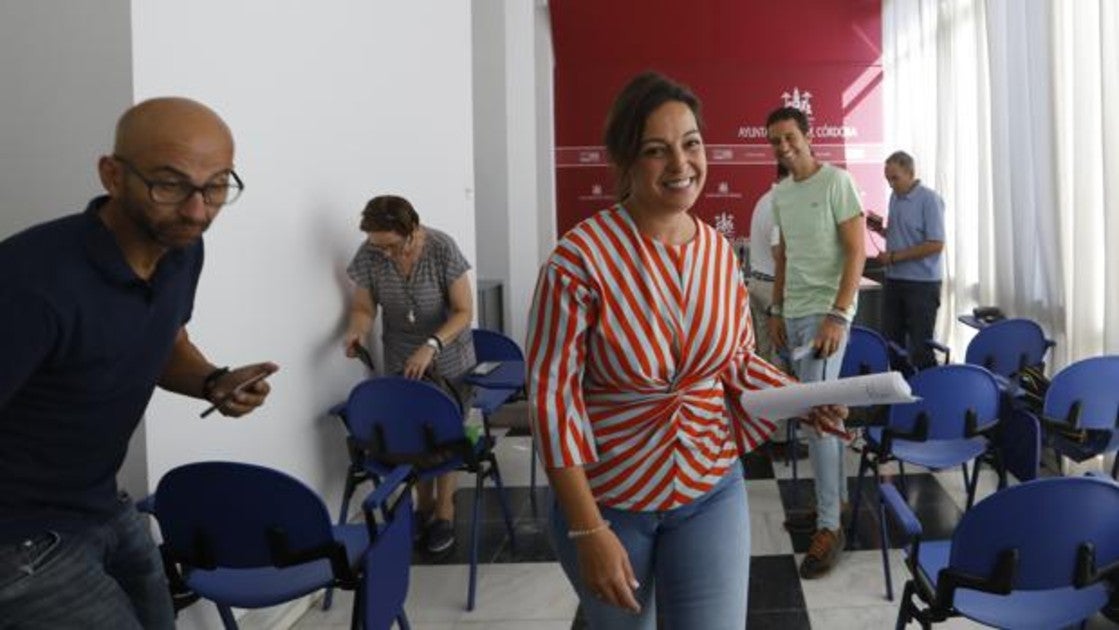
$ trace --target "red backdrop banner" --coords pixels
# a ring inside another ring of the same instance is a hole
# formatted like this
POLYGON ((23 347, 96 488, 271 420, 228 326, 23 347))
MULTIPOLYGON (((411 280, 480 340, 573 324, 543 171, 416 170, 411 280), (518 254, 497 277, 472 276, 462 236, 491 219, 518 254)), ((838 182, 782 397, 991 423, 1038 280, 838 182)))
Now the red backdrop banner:
POLYGON ((849 169, 855 178, 866 208, 882 211, 888 190, 882 176, 881 18, 880 0, 790 0, 764 3, 740 0, 697 0, 688 4, 674 0, 551 0, 556 66, 555 70, 557 225, 561 235, 585 217, 613 203, 613 175, 601 140, 604 121, 613 98, 632 76, 652 68, 688 85, 702 101, 709 166, 706 188, 694 212, 731 238, 747 235, 752 207, 773 179, 775 164, 763 125, 768 112, 785 104, 801 108, 809 116, 815 153, 820 159, 849 169))

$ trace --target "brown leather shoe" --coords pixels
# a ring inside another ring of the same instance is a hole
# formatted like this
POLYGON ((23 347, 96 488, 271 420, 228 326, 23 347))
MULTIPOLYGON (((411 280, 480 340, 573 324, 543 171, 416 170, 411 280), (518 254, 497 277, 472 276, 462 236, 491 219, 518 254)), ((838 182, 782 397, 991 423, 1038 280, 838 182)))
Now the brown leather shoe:
MULTIPOLYGON (((799 510, 790 512, 784 523, 784 527, 791 533, 798 534, 810 534, 815 532, 817 528, 818 514, 815 508, 807 510, 799 510)), ((846 527, 850 525, 851 519, 851 505, 848 501, 841 504, 841 527, 846 527)))
POLYGON ((836 530, 819 530, 813 536, 809 549, 800 566, 799 571, 800 576, 805 579, 815 579, 828 573, 839 561, 846 543, 844 531, 842 527, 836 530))
POLYGON ((788 532, 796 534, 810 534, 816 531, 817 527, 818 514, 814 508, 807 510, 801 510, 789 513, 788 517, 784 520, 784 527, 788 532))

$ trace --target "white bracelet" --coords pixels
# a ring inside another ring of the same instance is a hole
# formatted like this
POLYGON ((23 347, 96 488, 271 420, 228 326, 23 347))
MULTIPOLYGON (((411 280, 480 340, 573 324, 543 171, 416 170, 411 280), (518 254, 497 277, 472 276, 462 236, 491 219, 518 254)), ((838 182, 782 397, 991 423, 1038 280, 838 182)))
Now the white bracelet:
POLYGON ((570 539, 576 539, 586 537, 610 528, 611 525, 609 521, 604 519, 599 525, 591 528, 579 530, 572 529, 567 532, 567 537, 570 539))

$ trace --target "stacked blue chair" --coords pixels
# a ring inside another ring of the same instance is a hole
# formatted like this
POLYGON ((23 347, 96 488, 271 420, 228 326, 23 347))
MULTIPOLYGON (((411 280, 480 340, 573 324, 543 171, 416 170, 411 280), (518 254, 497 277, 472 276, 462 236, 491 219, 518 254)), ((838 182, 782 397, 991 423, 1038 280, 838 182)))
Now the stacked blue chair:
MULTIPOLYGON (((480 510, 484 479, 491 479, 498 490, 498 496, 512 547, 515 539, 511 513, 496 458, 493 453, 494 440, 486 435, 474 440, 467 437, 459 407, 446 393, 429 383, 397 376, 387 376, 367 380, 354 387, 348 399, 343 416, 350 434, 351 450, 372 479, 382 479, 400 464, 412 465, 419 479, 430 479, 455 470, 464 470, 475 475, 475 484, 470 543, 470 571, 466 609, 474 610, 477 572, 480 510)), ((348 505, 349 495, 343 497, 343 511, 348 505)))
MULTIPOLYGON (((972 506, 982 456, 988 452, 988 433, 998 424, 999 388, 993 374, 978 366, 957 364, 930 368, 917 373, 909 381, 913 395, 921 400, 890 407, 885 426, 870 427, 865 431, 866 443, 862 450, 853 505, 853 514, 858 515, 863 479, 868 471, 873 472, 876 486, 882 482, 880 466, 891 461, 897 461, 904 490, 904 464, 908 463, 935 470, 961 466, 967 491, 967 507, 972 506), (967 463, 973 461, 974 467, 969 477, 967 463)), ((893 593, 888 561, 888 538, 884 513, 880 513, 879 528, 887 598, 892 599, 893 593)), ((858 517, 852 519, 849 539, 856 540, 858 517)))
POLYGON ((883 484, 879 490, 885 506, 910 538, 905 561, 911 577, 905 585, 895 628, 901 629, 911 620, 917 620, 923 629, 957 615, 983 624, 1003 628, 1049 630, 1077 625, 1104 608, 1112 595, 1119 570, 1119 485, 1104 478, 1043 478, 1000 491, 978 503, 962 517, 949 541, 921 541, 922 526, 893 485, 883 484))
MULTIPOLYGON (((483 329, 473 329, 472 333, 475 356, 478 363, 493 362, 512 362, 523 366, 524 356, 522 351, 514 340, 499 332, 483 329)), ((524 369, 518 371, 518 378, 514 379, 514 387, 488 387, 477 384, 473 403, 473 407, 479 409, 483 415, 485 432, 489 435, 489 418, 502 406, 515 397, 523 393, 525 384, 524 369)), ((530 493, 535 490, 536 474, 536 450, 532 447, 530 457, 530 493)))
POLYGON ((403 607, 407 589, 410 558, 394 556, 383 547, 394 545, 400 531, 411 532, 410 468, 404 465, 385 472, 382 485, 363 502, 367 514, 379 512, 384 525, 378 528, 372 520, 365 524, 333 526, 325 506, 312 489, 285 473, 257 465, 229 462, 202 462, 181 466, 168 472, 159 482, 152 505, 163 539, 160 551, 169 570, 198 596, 215 602, 226 630, 237 628, 231 608, 256 608, 277 605, 332 586, 360 591, 355 597, 352 624, 356 629, 370 607, 378 609, 370 619, 383 620, 366 628, 387 630, 395 619, 403 629, 408 627, 403 607), (370 550, 385 562, 366 564, 370 550), (368 588, 370 578, 383 592, 375 593, 368 588))
MULTIPOLYGON (((1016 392, 1018 373, 1026 367, 1042 364, 1055 343, 1046 337, 1040 325, 1032 320, 1020 318, 998 320, 981 328, 969 343, 965 353, 965 363, 982 366, 996 376, 1003 390, 1012 395, 1016 392)), ((950 363, 951 355, 948 347, 930 340, 930 345, 945 354, 945 364, 950 363)))
MULTIPOLYGON (((1066 367, 1053 378, 1046 393, 1043 408, 1043 418, 1047 431, 1047 442, 1060 454, 1081 462, 1090 457, 1119 451, 1119 354, 1081 360, 1066 367)), ((1110 473, 1114 479, 1119 471, 1119 457, 1116 457, 1110 473)))

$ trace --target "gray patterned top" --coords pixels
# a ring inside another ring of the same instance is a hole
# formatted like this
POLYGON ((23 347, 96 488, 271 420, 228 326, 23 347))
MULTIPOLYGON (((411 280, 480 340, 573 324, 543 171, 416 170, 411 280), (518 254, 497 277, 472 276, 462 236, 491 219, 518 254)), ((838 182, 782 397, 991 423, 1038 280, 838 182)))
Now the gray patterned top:
MULTIPOLYGON (((375 303, 381 307, 386 374, 401 373, 405 360, 448 319, 450 311, 449 286, 471 267, 451 237, 440 231, 425 226, 426 238, 422 250, 409 278, 403 278, 390 258, 365 243, 360 246, 346 271, 351 279, 360 286, 369 290, 375 303)), ((476 364, 471 333, 467 329, 452 340, 444 340, 444 350, 435 358, 435 370, 444 377, 456 380, 476 364)))

